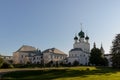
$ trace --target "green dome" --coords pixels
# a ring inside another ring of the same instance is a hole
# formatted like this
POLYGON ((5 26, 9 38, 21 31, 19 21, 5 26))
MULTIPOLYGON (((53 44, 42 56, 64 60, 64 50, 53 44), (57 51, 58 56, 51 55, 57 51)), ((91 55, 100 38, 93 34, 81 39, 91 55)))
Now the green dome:
POLYGON ((85 36, 83 35, 85 35, 83 31, 81 30, 78 34, 80 38, 84 38, 85 36))
POLYGON ((76 36, 75 35, 74 40, 78 40, 78 37, 76 36))
POLYGON ((89 40, 89 37, 87 36, 84 38, 87 40, 89 40))

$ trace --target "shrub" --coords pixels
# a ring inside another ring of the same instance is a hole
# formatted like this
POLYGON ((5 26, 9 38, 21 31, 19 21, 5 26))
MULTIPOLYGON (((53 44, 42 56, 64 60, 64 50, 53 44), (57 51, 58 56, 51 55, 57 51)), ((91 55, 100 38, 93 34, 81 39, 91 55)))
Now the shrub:
POLYGON ((73 63, 73 66, 78 66, 79 64, 79 62, 75 60, 73 63))
POLYGON ((5 68, 3 69, 9 68, 13 68, 13 65, 6 62, 4 62, 1 66, 1 68, 5 68))

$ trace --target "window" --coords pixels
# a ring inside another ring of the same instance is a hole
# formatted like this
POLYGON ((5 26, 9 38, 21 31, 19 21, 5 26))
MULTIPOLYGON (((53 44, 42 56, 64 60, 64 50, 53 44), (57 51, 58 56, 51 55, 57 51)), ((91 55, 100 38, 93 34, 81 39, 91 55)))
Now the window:
POLYGON ((23 55, 21 55, 21 58, 23 58, 23 55))
POLYGON ((77 54, 75 54, 75 57, 77 57, 77 54))
POLYGON ((35 60, 35 57, 33 57, 33 60, 35 60))

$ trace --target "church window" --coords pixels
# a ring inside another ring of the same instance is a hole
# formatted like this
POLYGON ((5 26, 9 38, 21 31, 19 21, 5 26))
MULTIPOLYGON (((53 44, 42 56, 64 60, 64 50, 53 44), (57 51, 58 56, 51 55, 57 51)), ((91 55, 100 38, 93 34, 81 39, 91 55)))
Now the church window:
POLYGON ((57 59, 57 56, 54 57, 57 59))
POLYGON ((74 57, 74 54, 71 55, 74 57))
POLYGON ((33 60, 35 60, 35 57, 33 57, 33 60))
POLYGON ((55 58, 56 58, 55 54, 54 57, 55 58))
POLYGON ((75 57, 77 57, 77 54, 75 54, 75 57))
POLYGON ((39 59, 38 56, 37 59, 39 59))
POLYGON ((72 54, 70 54, 70 57, 72 57, 72 54))

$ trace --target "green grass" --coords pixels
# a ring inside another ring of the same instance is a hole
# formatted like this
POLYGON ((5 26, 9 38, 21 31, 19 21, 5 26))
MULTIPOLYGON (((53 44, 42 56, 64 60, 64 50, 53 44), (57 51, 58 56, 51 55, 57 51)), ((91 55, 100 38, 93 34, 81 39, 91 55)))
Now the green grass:
POLYGON ((45 69, 41 70, 43 69, 33 70, 21 71, 11 72, 4 75, 3 75, 2 79, 5 79, 3 80, 8 79, 6 80, 10 79, 14 79, 12 80, 18 79, 16 80, 20 79, 18 80, 25 79, 40 80, 120 80, 120 70, 116 69, 114 69, 106 67, 73 67, 69 68, 65 68, 49 69, 45 69))

